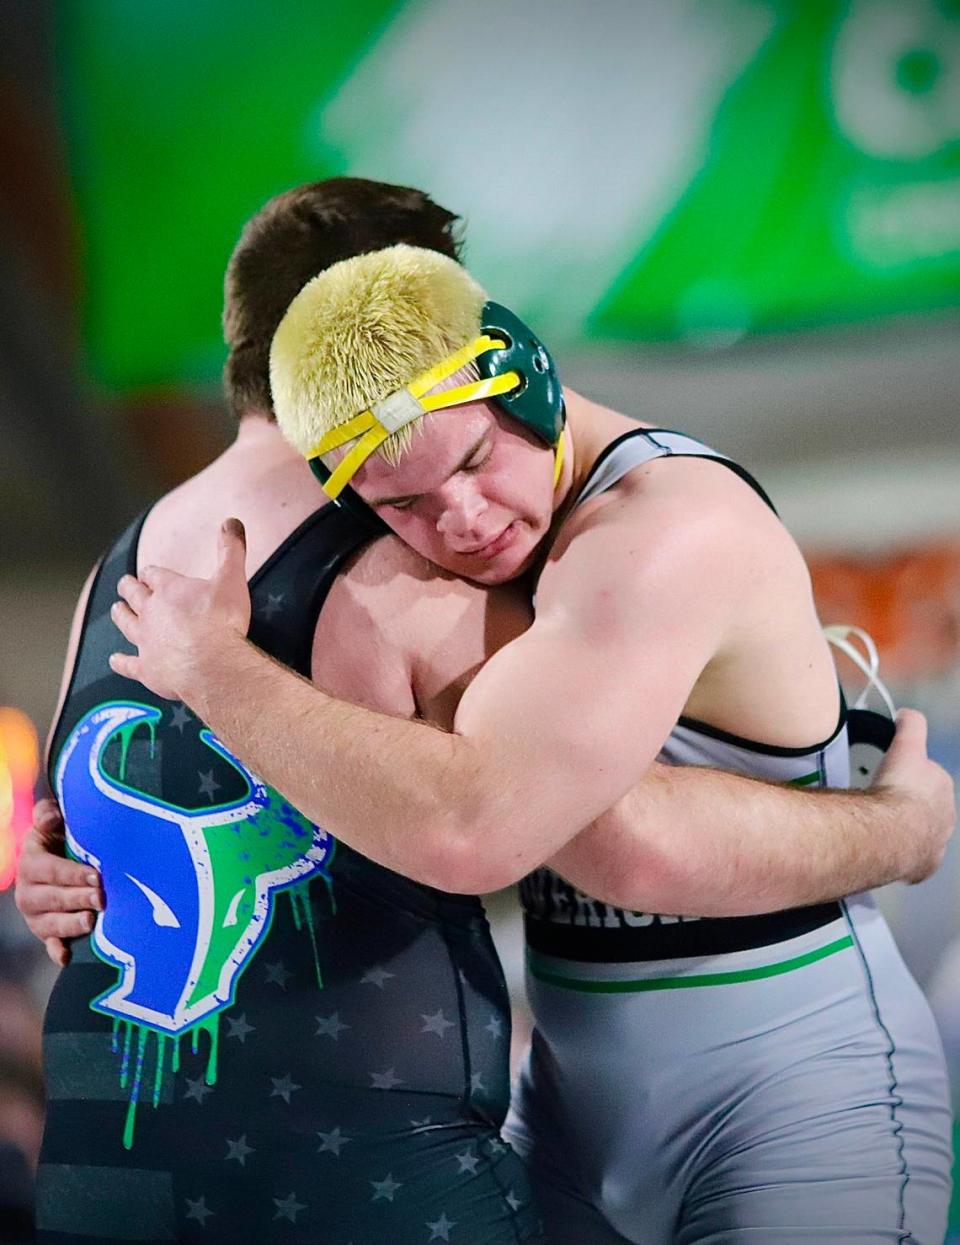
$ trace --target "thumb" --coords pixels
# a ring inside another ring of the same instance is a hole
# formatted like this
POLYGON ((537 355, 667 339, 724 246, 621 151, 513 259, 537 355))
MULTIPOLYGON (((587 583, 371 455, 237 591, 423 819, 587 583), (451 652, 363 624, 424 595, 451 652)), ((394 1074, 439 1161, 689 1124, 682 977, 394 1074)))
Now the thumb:
POLYGON ((246 580, 246 542, 244 525, 239 519, 231 517, 225 520, 221 525, 219 533, 218 546, 219 555, 217 573, 217 578, 228 578, 236 576, 246 580))
POLYGON ((926 759, 927 721, 923 714, 913 709, 905 708, 899 711, 896 717, 896 733, 874 777, 873 786, 879 787, 896 781, 904 766, 911 772, 910 766, 914 761, 926 759))
POLYGON ((896 720, 896 733, 890 750, 920 752, 926 755, 927 739, 927 719, 922 713, 914 709, 904 708, 897 713, 896 720))

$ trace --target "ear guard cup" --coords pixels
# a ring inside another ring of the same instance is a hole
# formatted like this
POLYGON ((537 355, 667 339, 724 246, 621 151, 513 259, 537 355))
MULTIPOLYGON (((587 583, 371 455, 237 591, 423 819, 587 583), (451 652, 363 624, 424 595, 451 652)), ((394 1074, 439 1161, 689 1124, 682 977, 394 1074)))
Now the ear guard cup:
POLYGON ((508 309, 494 302, 489 302, 483 307, 481 331, 491 337, 503 339, 506 344, 503 348, 490 350, 479 356, 476 361, 480 377, 486 379, 511 371, 518 373, 523 381, 521 388, 490 399, 502 410, 526 426, 551 447, 557 444, 564 426, 565 416, 562 388, 553 359, 541 341, 521 319, 508 309))

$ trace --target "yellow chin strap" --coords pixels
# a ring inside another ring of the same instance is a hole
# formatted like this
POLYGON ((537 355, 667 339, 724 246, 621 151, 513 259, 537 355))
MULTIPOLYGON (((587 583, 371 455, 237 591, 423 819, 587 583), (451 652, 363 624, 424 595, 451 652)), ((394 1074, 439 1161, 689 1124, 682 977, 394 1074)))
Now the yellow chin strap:
MULTIPOLYGON (((330 499, 336 499, 370 455, 392 434, 429 411, 441 410, 507 393, 522 385, 522 377, 515 371, 465 384, 429 396, 429 391, 483 353, 506 347, 504 341, 485 335, 481 335, 399 390, 326 434, 306 456, 310 461, 359 438, 322 486, 330 499)), ((556 450, 555 487, 562 468, 564 441, 562 434, 556 450)))

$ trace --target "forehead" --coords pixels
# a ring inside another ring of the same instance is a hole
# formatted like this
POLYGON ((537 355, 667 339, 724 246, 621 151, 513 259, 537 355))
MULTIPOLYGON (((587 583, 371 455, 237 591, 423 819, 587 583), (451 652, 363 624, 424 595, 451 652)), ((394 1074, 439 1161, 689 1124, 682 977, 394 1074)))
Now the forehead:
POLYGON ((460 464, 463 457, 490 431, 496 429, 496 422, 485 403, 473 403, 459 407, 428 413, 415 426, 410 447, 395 467, 378 454, 372 454, 354 476, 353 483, 367 493, 380 493, 387 488, 392 495, 427 492, 441 484, 460 464))

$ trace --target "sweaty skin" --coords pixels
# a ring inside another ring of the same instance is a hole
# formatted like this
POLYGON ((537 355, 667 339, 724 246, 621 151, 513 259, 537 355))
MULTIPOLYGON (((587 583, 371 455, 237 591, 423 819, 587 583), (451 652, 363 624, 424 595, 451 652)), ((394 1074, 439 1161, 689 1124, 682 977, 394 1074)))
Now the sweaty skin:
MULTIPOLYGON (((452 732, 436 731, 333 699, 270 661, 244 639, 249 609, 239 525, 223 526, 219 570, 206 582, 154 567, 123 581, 113 619, 140 653, 113 658, 114 670, 187 702, 223 740, 298 807, 366 856, 442 889, 476 893, 506 885, 554 855, 638 784, 681 711, 743 735, 788 747, 826 736, 837 722, 836 679, 815 614, 803 561, 787 533, 744 484, 711 463, 655 463, 575 514, 555 532, 539 582, 535 624, 484 665, 460 703, 452 732)), ((406 542, 446 568, 488 583, 505 582, 529 568, 546 531, 604 446, 635 423, 568 393, 573 445, 558 490, 553 494, 552 455, 512 421, 481 403, 432 415, 397 468, 371 458, 353 480, 362 497, 379 500, 390 486, 383 516, 406 542)), ((948 781, 931 771, 918 808, 882 789, 868 796, 783 794, 785 818, 817 808, 840 834, 870 832, 889 849, 877 871, 834 877, 825 892, 833 896, 906 873, 899 850, 910 816, 939 825, 952 822, 948 781)), ((574 882, 596 894, 591 878, 576 876, 574 882)), ((713 828, 726 819, 714 805, 713 828)))

